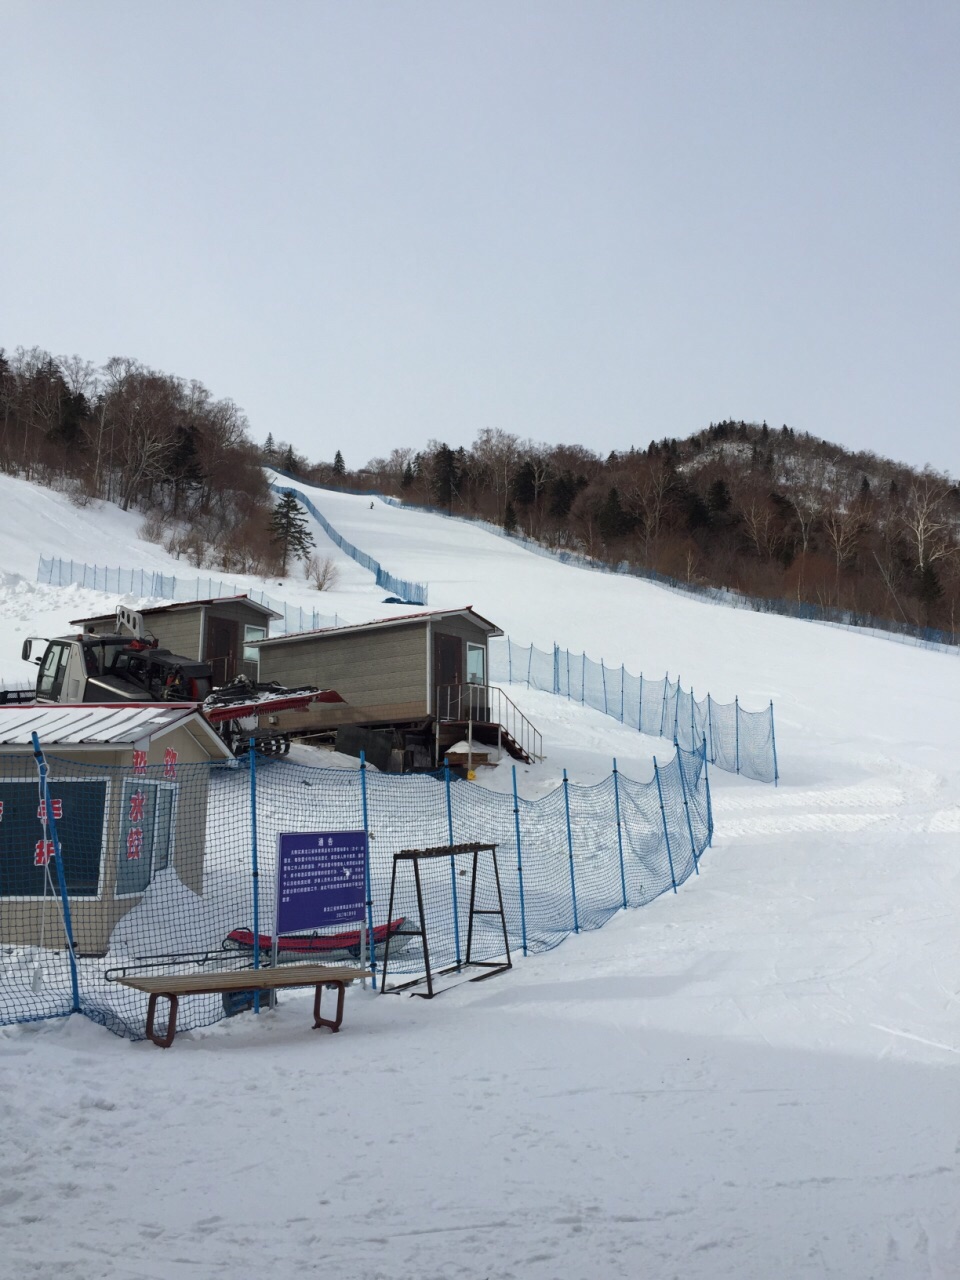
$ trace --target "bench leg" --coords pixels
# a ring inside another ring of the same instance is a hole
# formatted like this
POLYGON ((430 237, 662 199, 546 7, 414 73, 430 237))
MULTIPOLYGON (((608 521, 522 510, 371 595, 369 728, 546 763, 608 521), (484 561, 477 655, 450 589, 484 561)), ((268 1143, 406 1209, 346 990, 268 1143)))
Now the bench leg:
POLYGON ((169 1047, 173 1042, 176 1030, 176 1021, 179 1002, 179 997, 173 994, 165 995, 161 993, 154 993, 149 996, 146 1029, 146 1036, 158 1046, 164 1048, 169 1047), (169 1003, 169 1010, 166 1034, 161 1037, 156 1034, 154 1028, 157 1002, 159 998, 166 998, 169 1003))
POLYGON ((314 1029, 326 1027, 335 1032, 339 1031, 342 1021, 344 1005, 345 989, 343 981, 329 984, 335 986, 337 990, 337 1007, 335 1019, 331 1020, 321 1017, 320 1011, 323 986, 327 984, 317 984, 315 991, 314 1014, 314 1029))

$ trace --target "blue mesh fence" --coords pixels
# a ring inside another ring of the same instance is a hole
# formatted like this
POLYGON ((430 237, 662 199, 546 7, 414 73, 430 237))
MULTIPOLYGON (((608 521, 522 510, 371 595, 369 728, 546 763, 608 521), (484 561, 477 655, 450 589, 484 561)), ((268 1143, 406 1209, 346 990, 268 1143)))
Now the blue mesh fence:
POLYGON ((490 679, 497 683, 518 683, 567 698, 599 710, 647 735, 665 738, 696 754, 706 744, 708 759, 721 769, 760 781, 777 783, 779 775, 776 753, 773 704, 759 712, 745 711, 736 699, 732 704, 719 704, 709 696, 700 700, 667 675, 658 680, 629 674, 623 665, 611 667, 554 645, 552 653, 532 645, 523 646, 506 637, 489 641, 490 679))
POLYGON ((205 600, 243 595, 281 614, 283 618, 273 622, 270 629, 274 635, 344 625, 346 621, 335 614, 331 615, 289 604, 283 600, 247 586, 218 579, 172 575, 150 570, 91 565, 67 559, 40 557, 37 574, 37 582, 58 586, 78 585, 109 593, 128 594, 144 598, 180 601, 205 600))
MULTIPOLYGON (((595 787, 568 783, 535 802, 489 791, 447 773, 395 776, 368 770, 320 769, 260 756, 220 765, 91 764, 50 755, 49 796, 60 849, 59 859, 42 820, 36 767, 30 753, 0 756, 0 1024, 66 1015, 75 1007, 121 1036, 144 1037, 147 996, 118 983, 119 977, 251 968, 254 925, 269 935, 275 911, 276 842, 279 832, 365 830, 369 833, 370 920, 376 929, 386 925, 394 853, 471 841, 496 844, 510 947, 515 952, 541 952, 556 945, 573 930, 598 928, 620 908, 648 903, 692 874, 712 835, 706 753, 680 750, 644 784, 615 773, 595 787), (62 869, 75 946, 77 1001, 57 882, 62 869), (255 922, 252 816, 255 810, 259 869, 258 917, 255 922)), ((461 860, 442 858, 424 866, 423 883, 431 966, 441 968, 464 958, 468 927, 469 867, 461 860)), ((192 996, 182 1004, 177 1025, 185 1030, 214 1022, 226 1012, 220 996, 192 996)), ((390 972, 421 974, 425 963, 420 939, 398 937, 391 943, 390 972)), ((496 958, 503 952, 499 918, 481 915, 474 922, 474 959, 496 958)), ((392 918, 416 923, 417 909, 412 877, 400 875, 392 918)), ((491 862, 481 858, 477 905, 497 905, 491 862)), ((360 958, 358 934, 341 939, 328 958, 334 963, 360 958)), ((378 974, 382 966, 383 943, 375 942, 372 959, 378 974)))
POLYGON ((271 491, 279 494, 290 492, 320 525, 335 544, 357 563, 375 575, 377 585, 407 603, 418 605, 426 605, 428 601, 428 588, 426 584, 404 580, 387 572, 379 562, 359 549, 341 535, 303 492, 289 484, 270 483, 271 491))

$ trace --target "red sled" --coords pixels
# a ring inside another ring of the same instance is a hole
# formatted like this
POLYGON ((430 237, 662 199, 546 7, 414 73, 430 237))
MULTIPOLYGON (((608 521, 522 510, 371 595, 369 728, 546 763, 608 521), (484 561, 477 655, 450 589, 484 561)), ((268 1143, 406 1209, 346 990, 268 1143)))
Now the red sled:
MULTIPOLYGON (((313 955, 346 952, 359 959, 360 954, 361 933, 357 930, 336 934, 289 935, 278 937, 278 956, 294 954, 299 955, 313 955)), ((254 947, 254 933, 248 929, 236 929, 229 934, 222 944, 224 949, 248 949, 252 951, 254 947)), ((374 946, 383 945, 388 937, 398 932, 405 922, 405 917, 400 917, 386 924, 375 927, 372 932, 374 946)), ((272 935, 259 934, 259 943, 261 954, 267 956, 271 953, 273 942, 272 935)))

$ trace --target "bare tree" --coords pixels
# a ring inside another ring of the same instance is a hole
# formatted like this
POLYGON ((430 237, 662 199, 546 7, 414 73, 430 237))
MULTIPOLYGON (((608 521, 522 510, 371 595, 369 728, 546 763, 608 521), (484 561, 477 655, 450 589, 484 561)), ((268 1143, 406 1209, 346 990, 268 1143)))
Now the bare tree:
POLYGON ((305 563, 306 578, 312 583, 318 591, 330 590, 336 587, 340 578, 340 569, 333 557, 328 555, 323 557, 315 553, 308 558, 305 563))

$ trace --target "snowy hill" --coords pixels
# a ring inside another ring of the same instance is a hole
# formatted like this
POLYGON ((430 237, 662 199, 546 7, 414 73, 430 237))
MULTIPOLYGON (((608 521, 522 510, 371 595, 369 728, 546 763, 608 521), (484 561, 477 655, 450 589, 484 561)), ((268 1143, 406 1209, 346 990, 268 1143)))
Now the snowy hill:
MULTIPOLYGON (((709 605, 648 583, 561 565, 470 525, 337 493, 304 490, 338 531, 397 575, 429 583, 431 607, 472 605, 522 642, 565 645, 647 676, 680 675, 687 687, 758 710, 774 699, 782 781, 779 789, 713 774, 716 839, 697 880, 487 984, 462 986, 431 1003, 351 991, 343 1034, 314 1044, 301 997, 256 1020, 249 1016, 183 1037, 169 1054, 121 1041, 81 1019, 0 1030, 0 1110, 9 1149, 0 1177, 0 1221, 12 1275, 204 1277, 261 1269, 282 1277, 314 1269, 318 1252, 343 1275, 373 1277, 736 1277, 951 1278, 960 1274, 960 1182, 957 1177, 960 835, 959 660, 832 628, 709 605), (60 1225, 52 1234, 35 1206, 42 1198, 60 1225)), ((117 600, 80 588, 38 587, 33 578, 39 554, 157 569, 184 564, 138 538, 139 516, 93 505, 78 511, 58 495, 0 476, 0 677, 22 679, 21 635, 56 632, 81 613, 109 609, 117 600)), ((512 686, 511 695, 544 732, 549 759, 523 779, 529 795, 553 787, 563 767, 584 782, 604 775, 614 754, 625 770, 647 778, 651 753, 670 749, 566 700, 512 686)), ((320 597, 301 579, 249 585, 359 621, 391 613, 370 577, 316 531, 317 548, 343 566, 338 591, 320 597)), ((485 784, 506 788, 500 769, 485 784)))

